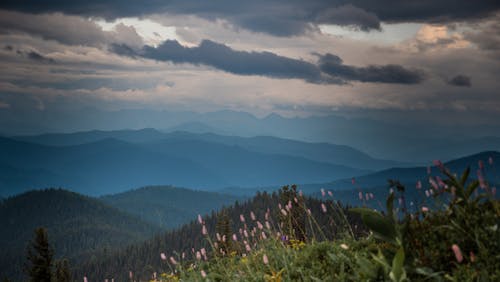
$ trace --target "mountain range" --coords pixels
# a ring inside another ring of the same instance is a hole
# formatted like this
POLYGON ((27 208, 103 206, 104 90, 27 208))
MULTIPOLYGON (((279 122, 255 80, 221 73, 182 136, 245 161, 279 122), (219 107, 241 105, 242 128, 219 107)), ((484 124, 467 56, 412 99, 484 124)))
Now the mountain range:
POLYGON ((406 163, 376 159, 351 147, 324 143, 311 143, 273 137, 242 137, 219 135, 210 133, 198 134, 183 132, 165 133, 152 129, 140 130, 102 131, 81 132, 66 134, 48 134, 33 136, 0 137, 0 165, 4 168, 0 174, 0 195, 13 195, 33 188, 54 187, 63 187, 89 195, 99 195, 117 193, 137 187, 151 185, 170 185, 208 190, 220 189, 226 187, 248 187, 278 185, 286 183, 320 183, 364 174, 389 167, 410 165, 406 163))

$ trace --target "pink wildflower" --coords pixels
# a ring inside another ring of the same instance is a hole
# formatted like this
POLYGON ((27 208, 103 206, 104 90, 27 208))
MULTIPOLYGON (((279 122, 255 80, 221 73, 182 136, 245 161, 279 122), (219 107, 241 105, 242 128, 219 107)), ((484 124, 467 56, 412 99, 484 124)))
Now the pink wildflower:
POLYGON ((133 272, 131 271, 129 271, 129 278, 132 279, 133 279, 133 272))
POLYGON ((307 212, 309 216, 312 214, 312 213, 310 209, 308 207, 307 212))
POLYGON ((356 181, 354 177, 351 179, 352 186, 353 185, 357 184, 356 183, 356 181))
POLYGON ((221 237, 219 233, 216 233, 216 237, 217 241, 221 241, 221 237))
POLYGON ((243 224, 245 222, 245 218, 243 214, 240 214, 240 220, 243 224))
POLYGON ((257 225, 258 229, 262 230, 263 229, 263 225, 259 222, 261 221, 257 221, 257 225))
POLYGON ((420 180, 418 181, 417 181, 416 185, 416 189, 421 189, 422 188, 422 184, 420 180))
POLYGON ((367 193, 365 193, 365 200, 368 201, 369 199, 369 194, 367 193))
POLYGON ((435 190, 439 190, 439 188, 437 184, 434 180, 435 179, 429 178, 429 182, 431 185, 435 190))
POLYGON ((428 212, 429 210, 429 208, 425 206, 424 206, 421 208, 422 212, 428 212))
POLYGON ((203 270, 200 271, 202 277, 205 278, 206 278, 207 275, 205 271, 203 270))
POLYGON ((470 252, 470 260, 471 262, 475 262, 476 258, 475 254, 471 251, 470 252))
POLYGON ((324 188, 321 188, 321 191, 322 197, 325 197, 326 195, 324 188))
POLYGON ((198 220, 199 224, 203 224, 203 220, 200 214, 198 214, 198 220))
POLYGON ((454 253, 455 257, 457 261, 457 262, 461 263, 463 260, 463 256, 461 251, 458 245, 457 244, 453 244, 452 247, 451 247, 454 253))
POLYGON ((170 258, 170 262, 174 265, 178 264, 177 263, 177 262, 174 257, 171 256, 170 258))
POLYGON ((362 199, 363 201, 363 195, 361 191, 358 193, 358 196, 361 201, 362 199))
POLYGON ((84 276, 83 280, 85 281, 83 282, 88 282, 88 280, 86 276, 84 276))
POLYGON ((285 216, 287 216, 287 212, 283 209, 281 209, 281 213, 285 216))
POLYGON ((339 245, 341 246, 340 247, 345 250, 348 250, 349 248, 349 246, 343 243, 339 245))
POLYGON ((256 220, 256 217, 253 211, 251 211, 250 214, 251 219, 254 221, 256 220))
POLYGON ((327 209, 324 203, 321 203, 321 208, 324 214, 325 213, 327 212, 327 209))
POLYGON ((251 251, 251 248, 249 244, 246 244, 245 247, 246 251, 249 252, 251 251))
POLYGON ((488 160, 489 165, 493 165, 493 158, 490 156, 488 160))
POLYGON ((330 191, 328 191, 328 195, 331 197, 333 197, 333 193, 330 191))
POLYGON ((261 235, 264 240, 268 239, 267 238, 266 234, 264 233, 266 232, 262 232, 261 235))
POLYGON ((196 258, 197 260, 201 260, 201 253, 198 251, 196 251, 196 258))
POLYGON ((271 226, 269 222, 267 220, 265 223, 267 229, 271 229, 271 226))
POLYGON ((429 166, 427 166, 427 174, 430 175, 431 173, 431 167, 429 166))
POLYGON ((243 232, 244 235, 247 239, 249 236, 247 230, 245 229, 243 232))
POLYGON ((267 264, 268 266, 269 262, 268 258, 266 254, 264 254, 263 257, 263 262, 266 266, 267 264))
POLYGON ((482 160, 480 160, 479 159, 478 164, 479 169, 483 170, 484 168, 484 164, 482 160))
POLYGON ((207 235, 208 233, 207 229, 205 225, 203 225, 202 228, 202 235, 207 235))
POLYGON ((233 234, 232 237, 233 241, 237 241, 238 239, 236 234, 233 234))
POLYGON ((160 256, 162 260, 166 260, 167 258, 165 254, 166 253, 161 253, 160 256))

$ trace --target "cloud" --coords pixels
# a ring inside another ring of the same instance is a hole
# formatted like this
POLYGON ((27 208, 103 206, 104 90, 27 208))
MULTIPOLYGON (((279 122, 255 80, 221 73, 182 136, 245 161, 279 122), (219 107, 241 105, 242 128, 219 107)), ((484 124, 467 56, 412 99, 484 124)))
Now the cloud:
POLYGON ((310 83, 323 84, 344 84, 351 81, 382 83, 417 84, 424 80, 423 71, 407 69, 399 65, 387 65, 360 67, 345 65, 339 57, 331 54, 322 55, 316 54, 320 57, 318 65, 306 61, 278 55, 271 52, 252 52, 235 50, 225 45, 208 40, 204 40, 196 47, 186 47, 174 40, 168 40, 157 47, 145 46, 141 52, 137 52, 123 45, 114 45, 112 49, 117 54, 134 57, 139 56, 160 61, 167 61, 175 63, 187 63, 197 65, 205 65, 234 74, 243 75, 257 75, 285 79, 301 79, 310 83))
POLYGON ((495 0, 476 1, 464 0, 437 0, 403 1, 383 0, 379 1, 359 0, 321 0, 299 1, 263 0, 247 1, 243 3, 232 0, 223 0, 215 2, 202 0, 184 0, 164 1, 154 0, 132 1, 127 0, 107 1, 90 0, 86 1, 78 0, 62 5, 60 1, 50 0, 41 2, 37 0, 5 0, 0 3, 0 8, 33 13, 45 13, 60 12, 69 14, 112 19, 123 17, 142 16, 150 14, 165 13, 177 15, 193 15, 208 19, 222 19, 234 25, 254 31, 267 33, 279 36, 288 36, 302 34, 315 29, 318 24, 331 24, 343 26, 352 26, 366 31, 380 28, 380 21, 389 23, 404 22, 418 22, 443 23, 475 19, 481 19, 489 16, 500 9, 500 3, 495 0))
POLYGON ((31 51, 27 53, 27 57, 32 60, 40 62, 49 63, 55 63, 55 60, 51 59, 53 58, 48 58, 34 51, 31 51))
POLYGON ((381 30, 380 20, 375 14, 356 7, 351 4, 348 4, 337 7, 328 9, 320 13, 317 18, 318 22, 323 23, 333 24, 341 26, 351 26, 357 28, 364 31, 377 30, 381 30))
POLYGON ((221 70, 235 74, 244 75, 259 75, 277 78, 294 78, 303 79, 310 82, 321 83, 323 80, 320 70, 314 64, 301 60, 280 56, 270 52, 256 52, 236 51, 225 45, 208 40, 202 41, 199 46, 190 48, 183 46, 174 40, 168 40, 157 47, 145 46, 141 55, 146 58, 162 61, 169 61, 175 63, 188 63, 197 65, 201 64, 211 66, 221 70))
POLYGON ((115 26, 115 30, 105 31, 97 24, 93 21, 79 16, 70 16, 59 13, 43 14, 39 14, 35 15, 31 14, 0 10, 0 33, 25 33, 41 37, 47 40, 54 40, 64 44, 73 45, 96 46, 112 43, 125 44, 139 48, 143 45, 142 39, 133 27, 125 25, 121 23, 115 26))
POLYGON ((408 69, 402 66, 393 64, 389 65, 374 65, 363 67, 352 66, 343 64, 342 59, 335 55, 331 54, 327 54, 322 56, 320 54, 319 67, 323 72, 335 77, 349 81, 371 82, 386 83, 409 84, 416 84, 422 82, 425 77, 423 72, 419 70, 408 69))
POLYGON ((451 85, 461 87, 471 87, 471 78, 467 76, 463 75, 457 75, 447 81, 448 84, 451 85))

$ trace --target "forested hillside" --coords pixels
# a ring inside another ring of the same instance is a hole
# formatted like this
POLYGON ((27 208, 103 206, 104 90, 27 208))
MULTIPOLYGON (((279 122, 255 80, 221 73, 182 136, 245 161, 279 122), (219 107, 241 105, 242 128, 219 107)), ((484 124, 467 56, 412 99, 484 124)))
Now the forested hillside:
POLYGON ((25 262, 26 246, 33 236, 34 229, 42 226, 47 228, 51 245, 55 249, 56 257, 67 257, 73 264, 86 260, 97 250, 102 251, 104 247, 107 252, 115 248, 145 239, 159 232, 159 228, 118 210, 95 199, 61 189, 46 189, 48 190, 33 191, 3 200, 0 204, 0 225, 3 229, 0 233, 0 248, 2 252, 0 259, 1 276, 14 278, 18 281, 25 280, 20 277, 25 262))
POLYGON ((198 214, 206 214, 210 212, 232 204, 237 200, 243 200, 243 197, 229 195, 211 192, 197 191, 181 188, 169 186, 149 186, 117 194, 105 196, 98 198, 109 205, 137 216, 146 221, 165 229, 169 229, 177 227, 190 221, 195 218, 198 214))

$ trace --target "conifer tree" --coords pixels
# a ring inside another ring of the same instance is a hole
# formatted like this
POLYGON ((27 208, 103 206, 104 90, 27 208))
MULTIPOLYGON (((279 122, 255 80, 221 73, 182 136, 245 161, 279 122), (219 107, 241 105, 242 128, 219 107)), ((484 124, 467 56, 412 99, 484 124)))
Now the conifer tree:
POLYGON ((58 260, 55 265, 55 274, 54 272, 55 280, 57 282, 70 282, 71 280, 71 274, 69 266, 69 263, 67 259, 62 259, 64 260, 58 260))
POLYGON ((27 256, 28 262, 26 266, 26 270, 29 277, 29 281, 36 282, 51 282, 52 277, 53 257, 53 251, 49 244, 47 232, 45 228, 40 227, 35 230, 35 237, 28 248, 27 256))

